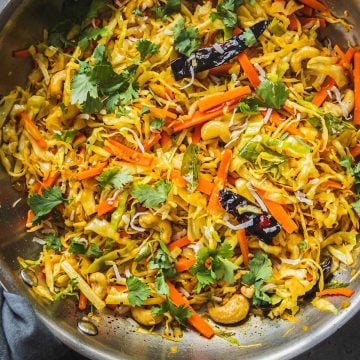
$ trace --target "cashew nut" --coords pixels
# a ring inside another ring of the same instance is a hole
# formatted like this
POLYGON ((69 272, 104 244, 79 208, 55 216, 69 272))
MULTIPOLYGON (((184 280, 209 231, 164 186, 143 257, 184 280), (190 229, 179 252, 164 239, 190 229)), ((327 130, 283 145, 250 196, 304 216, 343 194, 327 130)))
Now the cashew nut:
POLYGON ((53 75, 51 79, 49 89, 51 98, 52 97, 54 97, 60 99, 62 95, 63 84, 66 78, 66 70, 61 70, 63 71, 59 71, 53 75))
POLYGON ((230 135, 231 135, 229 130, 227 124, 217 120, 213 120, 206 123, 202 126, 201 131, 201 138, 206 141, 207 140, 213 139, 219 137, 222 141, 226 143, 230 141, 230 135))
POLYGON ((165 244, 169 244, 172 234, 172 230, 170 222, 166 220, 163 220, 158 216, 151 214, 144 214, 139 217, 139 225, 144 228, 147 229, 153 229, 159 232, 160 234, 160 240, 162 240, 165 244))
POLYGON ((225 305, 219 306, 215 306, 208 302, 208 312, 210 317, 216 322, 223 324, 233 324, 239 322, 244 319, 245 319, 249 311, 250 307, 249 302, 246 297, 240 294, 234 294, 230 299, 225 305))
POLYGON ((329 112, 332 113, 337 116, 342 116, 347 117, 349 113, 350 114, 354 107, 354 92, 352 89, 349 89, 345 90, 344 95, 342 101, 343 106, 329 102, 325 102, 323 106, 325 111, 325 112, 329 112))
POLYGON ((292 56, 290 62, 292 68, 294 72, 298 73, 301 70, 302 66, 302 62, 303 60, 312 58, 317 56, 321 53, 320 52, 317 48, 309 46, 304 46, 304 47, 295 52, 292 56))
POLYGON ((132 307, 131 310, 132 317, 139 323, 142 325, 149 326, 153 326, 160 323, 162 321, 163 317, 162 315, 158 316, 153 316, 151 308, 139 307, 132 307))
POLYGON ((107 292, 107 280, 106 276, 103 273, 97 272, 90 274, 89 281, 92 289, 98 297, 102 299, 106 296, 107 292))
POLYGON ((344 70, 342 66, 338 64, 336 64, 337 60, 336 58, 332 57, 321 56, 317 56, 309 60, 307 64, 307 68, 313 70, 318 73, 326 75, 332 77, 335 81, 338 87, 342 87, 346 85, 348 81, 347 77, 345 75, 344 70))

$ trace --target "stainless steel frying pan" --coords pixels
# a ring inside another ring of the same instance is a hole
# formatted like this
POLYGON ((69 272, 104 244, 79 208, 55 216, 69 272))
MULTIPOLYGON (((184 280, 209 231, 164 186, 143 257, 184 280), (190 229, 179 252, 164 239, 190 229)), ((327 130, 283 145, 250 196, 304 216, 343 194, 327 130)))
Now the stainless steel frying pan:
MULTIPOLYGON (((209 341, 192 331, 186 332, 181 342, 177 343, 166 340, 159 336, 137 333, 135 324, 125 319, 115 316, 110 312, 104 312, 98 324, 99 332, 98 336, 90 337, 79 332, 76 325, 79 313, 72 301, 50 304, 35 297, 28 287, 21 281, 18 274, 19 268, 16 258, 20 256, 27 258, 37 258, 40 249, 38 245, 31 242, 24 232, 26 208, 26 196, 15 191, 12 186, 8 177, 0 166, 0 281, 6 289, 28 297, 40 318, 53 333, 66 344, 89 358, 96 359, 194 359, 198 360, 226 358, 230 360, 239 358, 275 360, 288 359, 308 349, 333 333, 354 315, 360 308, 360 277, 351 286, 357 291, 351 300, 351 307, 340 311, 338 316, 318 311, 310 305, 306 306, 297 317, 298 323, 291 323, 280 320, 274 321, 253 317, 243 325, 227 328, 242 346, 235 346, 218 337, 209 341), (22 200, 14 207, 12 206, 21 196, 22 200), (306 333, 303 329, 305 325, 310 327, 306 333)), ((12 59, 11 50, 23 48, 41 38, 43 29, 55 20, 61 1, 29 0, 0 0, 0 45, 0 94, 5 94, 16 85, 24 83, 31 64, 25 60, 12 59)), ((339 14, 343 14, 344 10, 348 11, 351 22, 355 24, 354 30, 347 34, 343 34, 340 28, 332 27, 324 35, 340 44, 350 41, 352 45, 360 44, 360 0, 336 1, 326 1, 339 14)), ((342 273, 339 278, 345 281, 349 279, 350 274, 342 273)), ((340 308, 341 299, 335 299, 336 305, 340 308)))

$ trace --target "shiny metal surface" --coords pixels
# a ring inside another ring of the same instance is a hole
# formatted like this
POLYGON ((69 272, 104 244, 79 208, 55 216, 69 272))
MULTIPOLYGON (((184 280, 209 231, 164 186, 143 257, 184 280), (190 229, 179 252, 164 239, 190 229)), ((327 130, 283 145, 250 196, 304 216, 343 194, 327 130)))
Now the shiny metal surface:
MULTIPOLYGON (((318 311, 310 305, 304 307, 298 316, 298 322, 291 323, 280 320, 271 321, 253 317, 247 323, 234 327, 228 327, 224 330, 233 333, 241 346, 235 346, 218 337, 209 341, 192 331, 186 332, 181 342, 177 343, 166 340, 159 336, 138 333, 134 322, 116 316, 109 311, 105 311, 96 325, 99 332, 97 336, 88 336, 78 331, 77 324, 82 315, 70 300, 62 303, 48 304, 45 300, 37 299, 19 277, 19 268, 16 257, 36 258, 40 249, 24 232, 26 208, 26 197, 13 190, 9 178, 0 167, 0 281, 7 289, 27 296, 42 320, 54 334, 70 347, 92 359, 209 359, 218 359, 225 356, 226 359, 254 359, 275 360, 288 359, 310 348, 337 330, 360 309, 360 278, 351 286, 358 291, 351 301, 351 306, 339 312, 338 316, 318 311), (23 198, 15 208, 11 206, 19 197, 23 198), (306 333, 303 329, 305 325, 310 327, 306 333), (176 352, 171 348, 176 345, 176 352)), ((56 9, 59 5, 59 1, 36 0, 32 1, 8 1, 0 0, 0 28, 5 27, 0 36, 0 94, 4 94, 16 84, 24 84, 26 76, 31 64, 24 60, 12 59, 11 50, 22 48, 40 38, 44 27, 56 16, 56 9)), ((344 34, 335 25, 327 35, 339 44, 349 41, 354 45, 360 43, 360 23, 349 34, 344 34)), ((336 8, 338 13, 342 14, 344 10, 348 10, 353 23, 360 18, 360 0, 343 2, 334 0, 327 3, 336 8)), ((343 273, 338 277, 345 281, 350 277, 350 273, 343 273)), ((339 309, 343 299, 333 299, 339 309)))

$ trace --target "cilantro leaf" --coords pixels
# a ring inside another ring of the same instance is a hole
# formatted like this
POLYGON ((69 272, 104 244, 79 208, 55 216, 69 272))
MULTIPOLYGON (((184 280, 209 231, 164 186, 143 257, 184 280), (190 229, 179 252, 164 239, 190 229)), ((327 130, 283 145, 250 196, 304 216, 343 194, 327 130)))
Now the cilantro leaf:
POLYGON ((123 170, 119 168, 113 167, 115 168, 109 168, 102 172, 102 174, 96 177, 96 180, 99 181, 101 187, 103 188, 110 189, 114 188, 115 189, 120 189, 127 184, 133 181, 133 177, 132 176, 127 169, 123 170))
POLYGON ((169 312, 172 316, 180 325, 185 327, 187 326, 186 319, 192 315, 192 314, 189 308, 187 308, 182 305, 178 307, 176 306, 167 298, 161 305, 160 307, 153 306, 152 311, 152 312, 154 316, 159 316, 167 312, 169 312))
POLYGON ((78 46, 83 49, 86 49, 89 45, 89 41, 91 40, 95 40, 101 37, 106 37, 110 35, 111 35, 111 33, 110 29, 106 28, 90 28, 86 28, 86 29, 80 33, 79 38, 78 46))
POLYGON ((35 223, 41 220, 48 214, 57 206, 66 202, 67 200, 62 197, 62 193, 59 187, 53 186, 55 187, 50 187, 46 189, 42 189, 42 195, 36 194, 28 198, 27 202, 30 208, 35 215, 32 221, 35 223))
POLYGON ((165 5, 159 6, 155 6, 149 9, 149 10, 155 19, 159 19, 163 20, 166 16, 171 14, 174 13, 179 13, 181 9, 181 0, 168 0, 165 5))
POLYGON ((360 200, 356 200, 358 201, 351 203, 352 208, 354 209, 358 216, 359 215, 360 217, 360 200))
POLYGON ((169 296, 169 287, 166 282, 165 280, 165 276, 162 270, 159 270, 155 278, 155 283, 154 281, 155 287, 155 289, 158 294, 166 295, 169 296))
POLYGON ((64 131, 60 131, 57 133, 55 133, 55 138, 60 141, 66 142, 71 144, 73 141, 77 133, 77 130, 66 130, 64 131))
POLYGON ((144 61, 147 56, 155 54, 159 52, 159 49, 157 45, 146 39, 141 39, 136 41, 136 47, 138 51, 140 54, 141 61, 144 61))
POLYGON ((234 283, 234 272, 238 267, 230 261, 226 260, 232 257, 234 253, 229 243, 222 243, 219 249, 212 249, 205 247, 200 249, 197 255, 197 260, 195 264, 190 269, 190 273, 196 276, 198 281, 196 291, 200 292, 203 287, 216 281, 217 280, 223 280, 230 284, 234 283), (211 263, 210 268, 206 265, 207 259, 212 259, 211 263))
POLYGON ((74 237, 71 242, 69 247, 69 251, 70 253, 79 254, 85 254, 86 252, 86 246, 84 242, 79 239, 81 238, 77 237, 74 237))
POLYGON ((238 8, 243 2, 243 0, 222 0, 224 1, 218 3, 216 7, 216 12, 212 13, 211 15, 211 19, 213 20, 218 19, 222 21, 225 27, 230 29, 232 30, 238 23, 237 13, 236 13, 238 8))
POLYGON ((157 252, 155 256, 153 256, 149 264, 149 269, 160 269, 163 273, 166 279, 167 278, 171 278, 175 276, 177 272, 173 265, 174 260, 171 255, 166 246, 161 240, 159 240, 159 244, 160 246, 157 250, 157 252))
POLYGON ((241 279, 245 284, 249 285, 253 284, 255 291, 253 299, 253 303, 256 305, 260 305, 264 302, 270 303, 271 301, 270 297, 262 290, 262 286, 265 280, 267 280, 272 277, 272 264, 270 260, 267 255, 262 253, 258 252, 253 259, 249 260, 249 266, 250 272, 243 275, 241 279))
POLYGON ((152 129, 159 130, 165 125, 165 120, 163 119, 156 119, 152 121, 151 120, 150 126, 152 129))
POLYGON ((87 251, 86 250, 86 255, 91 258, 98 258, 102 256, 103 255, 103 251, 94 243, 91 243, 87 251))
POLYGON ((139 279, 135 277, 130 277, 126 279, 126 285, 128 289, 128 298, 130 305, 137 306, 141 306, 146 299, 150 296, 150 290, 149 285, 144 283, 139 279))
POLYGON ((247 47, 249 47, 253 46, 257 43, 257 39, 254 34, 252 30, 250 28, 246 28, 243 33, 244 41, 247 47))
POLYGON ((181 175, 186 181, 188 185, 188 189, 190 192, 194 192, 198 186, 198 182, 200 173, 200 164, 198 156, 199 154, 199 149, 198 145, 194 144, 190 144, 187 148, 184 154, 181 169, 181 175))
POLYGON ((46 236, 45 237, 44 239, 46 243, 46 249, 51 249, 57 251, 61 251, 61 242, 60 237, 56 234, 50 234, 46 236))
POLYGON ((274 83, 269 80, 265 80, 257 87, 256 92, 263 100, 265 106, 276 109, 280 109, 285 103, 288 97, 289 93, 284 84, 280 80, 274 83))
POLYGON ((148 107, 149 106, 144 105, 142 106, 141 115, 146 114, 148 114, 150 111, 148 107))
MULTIPOLYGON (((352 166, 352 163, 350 158, 348 157, 344 157, 340 159, 340 165, 346 168, 348 173, 354 177, 355 179, 355 185, 356 193, 359 198, 360 194, 360 162, 359 162, 354 166, 352 166)), ((357 202, 356 202, 352 204, 356 212, 357 212, 358 206, 357 202)))
POLYGON ((253 97, 248 97, 250 98, 241 99, 238 104, 236 110, 237 108, 237 112, 249 114, 258 114, 259 112, 259 100, 253 97))
POLYGON ((175 49, 180 53, 188 57, 195 51, 200 47, 201 41, 199 31, 194 27, 188 26, 190 27, 185 28, 185 20, 181 19, 174 27, 174 41, 175 49))
POLYGON ((171 189, 171 183, 166 180, 159 180, 152 186, 145 184, 141 184, 134 186, 131 195, 135 198, 144 206, 148 208, 152 208, 157 206, 161 203, 166 201, 168 194, 171 189))

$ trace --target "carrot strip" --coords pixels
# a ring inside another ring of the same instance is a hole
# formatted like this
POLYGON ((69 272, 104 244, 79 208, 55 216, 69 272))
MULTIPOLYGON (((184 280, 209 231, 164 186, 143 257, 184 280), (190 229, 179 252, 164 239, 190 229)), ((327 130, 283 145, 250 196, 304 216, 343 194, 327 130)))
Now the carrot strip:
POLYGON ((176 119, 177 117, 177 115, 171 112, 164 109, 153 107, 149 107, 149 110, 151 114, 155 116, 160 118, 164 118, 168 117, 171 119, 176 119))
POLYGON ((319 27, 322 29, 326 28, 326 20, 322 18, 310 17, 312 18, 304 17, 299 17, 299 22, 300 20, 301 25, 305 25, 313 23, 319 22, 319 27))
POLYGON ((163 149, 167 150, 172 144, 172 140, 170 136, 167 132, 163 131, 162 131, 161 135, 160 144, 163 149))
POLYGON ((351 63, 353 59, 356 52, 357 52, 356 48, 349 47, 345 54, 345 58, 348 63, 351 63))
POLYGON ((192 258, 180 257, 177 261, 174 266, 178 273, 179 272, 184 272, 190 269, 196 262, 195 256, 194 258, 192 258))
POLYGON ((298 31, 298 26, 299 26, 297 18, 294 14, 292 14, 288 16, 288 18, 290 22, 288 26, 288 30, 294 31, 298 31))
POLYGON ((328 76, 327 76, 324 82, 321 87, 321 90, 318 92, 316 94, 312 100, 312 103, 320 107, 326 99, 328 96, 328 90, 330 90, 335 84, 335 80, 328 76))
POLYGON ((231 162, 232 156, 232 152, 230 149, 226 149, 223 153, 222 157, 217 173, 217 177, 223 186, 226 184, 228 171, 231 162))
POLYGON ((239 86, 220 94, 210 95, 203 98, 198 101, 198 107, 201 112, 204 112, 213 108, 217 106, 225 103, 232 100, 238 99, 251 93, 249 86, 239 86))
POLYGON ((353 124, 356 125, 360 125, 360 51, 357 51, 354 56, 354 72, 353 70, 354 78, 354 86, 355 100, 354 117, 353 124))
POLYGON ((181 171, 176 169, 173 169, 171 173, 171 178, 175 185, 181 188, 185 188, 187 183, 185 179, 181 176, 181 171))
POLYGON ((244 31, 242 29, 236 26, 235 26, 233 30, 232 35, 235 36, 240 34, 244 31))
POLYGON ((213 190, 210 196, 207 207, 207 212, 211 215, 217 215, 221 213, 223 209, 221 205, 219 200, 220 192, 220 186, 219 184, 215 184, 213 188, 213 190))
POLYGON ((197 313, 195 311, 191 306, 188 300, 182 296, 182 295, 175 287, 170 281, 167 281, 167 285, 169 286, 170 296, 171 301, 177 306, 183 305, 184 307, 189 308, 192 313, 192 315, 187 319, 190 324, 202 335, 208 338, 214 337, 214 331, 210 325, 197 313))
POLYGON ((82 144, 86 142, 87 139, 85 135, 81 133, 75 137, 72 144, 74 146, 72 147, 77 147, 82 144))
MULTIPOLYGON (((273 124, 277 126, 281 124, 283 121, 281 118, 280 114, 275 110, 273 110, 270 116, 270 120, 273 124)), ((286 127, 285 130, 292 135, 303 136, 303 134, 298 130, 294 124, 293 124, 286 127)), ((263 115, 265 114, 264 112, 263 115)))
POLYGON ((56 171, 48 176, 42 183, 42 187, 46 189, 54 185, 57 180, 61 174, 60 171, 56 171))
POLYGON ((201 131, 202 125, 197 125, 199 126, 196 126, 192 135, 192 143, 194 144, 198 144, 201 140, 201 131))
POLYGON ((331 296, 340 296, 351 297, 355 292, 354 290, 347 288, 337 288, 333 289, 325 289, 321 291, 317 292, 316 291, 316 296, 318 297, 330 295, 331 296))
POLYGON ((79 310, 85 310, 87 306, 87 299, 85 295, 84 295, 82 291, 80 291, 79 294, 79 304, 78 306, 79 310))
POLYGON ((45 140, 43 138, 38 127, 37 126, 31 119, 27 113, 21 111, 20 116, 24 123, 24 126, 26 130, 42 149, 46 149, 47 148, 47 144, 45 140))
POLYGON ((116 207, 113 203, 109 203, 108 200, 103 200, 105 201, 101 201, 97 206, 96 204, 96 208, 98 216, 102 216, 107 213, 115 209, 116 207))
POLYGON ((353 148, 351 148, 350 152, 353 157, 355 158, 359 156, 360 154, 360 144, 356 144, 353 148))
POLYGON ((161 138, 161 134, 159 133, 152 133, 148 140, 144 141, 143 146, 145 150, 149 150, 152 146, 159 142, 160 138, 161 138))
MULTIPOLYGON (((222 115, 224 115, 224 111, 225 107, 218 110, 210 112, 202 112, 198 111, 194 113, 192 117, 185 116, 186 121, 179 121, 174 124, 173 127, 174 132, 178 132, 191 127, 195 126, 200 125, 208 121, 216 118, 222 115)), ((227 110, 228 112, 232 111, 235 107, 236 105, 234 104, 230 106, 229 106, 227 110)))
POLYGON ((342 184, 341 184, 338 182, 332 180, 328 180, 321 184, 324 186, 328 188, 337 189, 341 189, 343 188, 342 184))
POLYGON ((207 195, 211 195, 212 192, 214 187, 214 183, 211 182, 206 178, 202 176, 200 176, 198 180, 198 185, 196 190, 197 190, 207 195))
POLYGON ((281 204, 275 202, 267 199, 265 197, 265 191, 258 189, 257 188, 257 192, 268 209, 270 213, 280 224, 288 233, 291 233, 298 229, 297 225, 289 215, 281 204))
POLYGON ((31 55, 28 49, 18 49, 20 50, 16 50, 12 51, 12 57, 17 58, 27 58, 31 56, 31 55))
POLYGON ((249 256, 248 243, 247 241, 245 229, 239 229, 237 232, 237 237, 242 255, 243 255, 243 260, 246 267, 247 268, 248 268, 249 256))
POLYGON ((338 55, 339 56, 344 60, 345 60, 346 56, 346 55, 339 46, 337 43, 334 47, 334 49, 338 55))
POLYGON ((235 65, 232 63, 226 63, 221 65, 220 65, 213 68, 209 70, 209 73, 213 75, 221 75, 228 74, 229 70, 235 65))
POLYGON ((308 6, 309 7, 319 11, 323 13, 328 13, 329 11, 327 7, 322 3, 316 0, 297 0, 301 3, 308 6))
POLYGON ((243 52, 238 55, 238 60, 242 69, 249 80, 253 88, 257 88, 260 84, 261 82, 257 71, 253 65, 250 61, 248 57, 245 53, 246 52, 243 52))
POLYGON ((26 224, 32 224, 32 220, 35 216, 35 214, 32 210, 28 210, 26 224))
POLYGON ((107 164, 106 162, 104 163, 102 163, 94 167, 80 172, 75 175, 77 180, 84 180, 92 178, 102 173, 104 168, 108 165, 107 164))
POLYGON ((228 176, 227 181, 228 183, 234 186, 235 186, 236 182, 237 179, 232 177, 233 176, 228 176))
POLYGON ((190 244, 192 244, 191 243, 188 238, 188 236, 185 236, 181 238, 172 242, 167 246, 169 251, 172 252, 176 247, 181 248, 186 246, 190 244))
POLYGON ((306 16, 311 17, 313 15, 314 9, 306 5, 304 5, 304 7, 298 11, 300 12, 306 16))
POLYGON ((130 148, 112 139, 108 139, 105 141, 105 145, 104 149, 120 159, 128 162, 137 164, 142 166, 146 166, 148 167, 152 165, 153 161, 153 157, 148 154, 144 154, 130 148))

